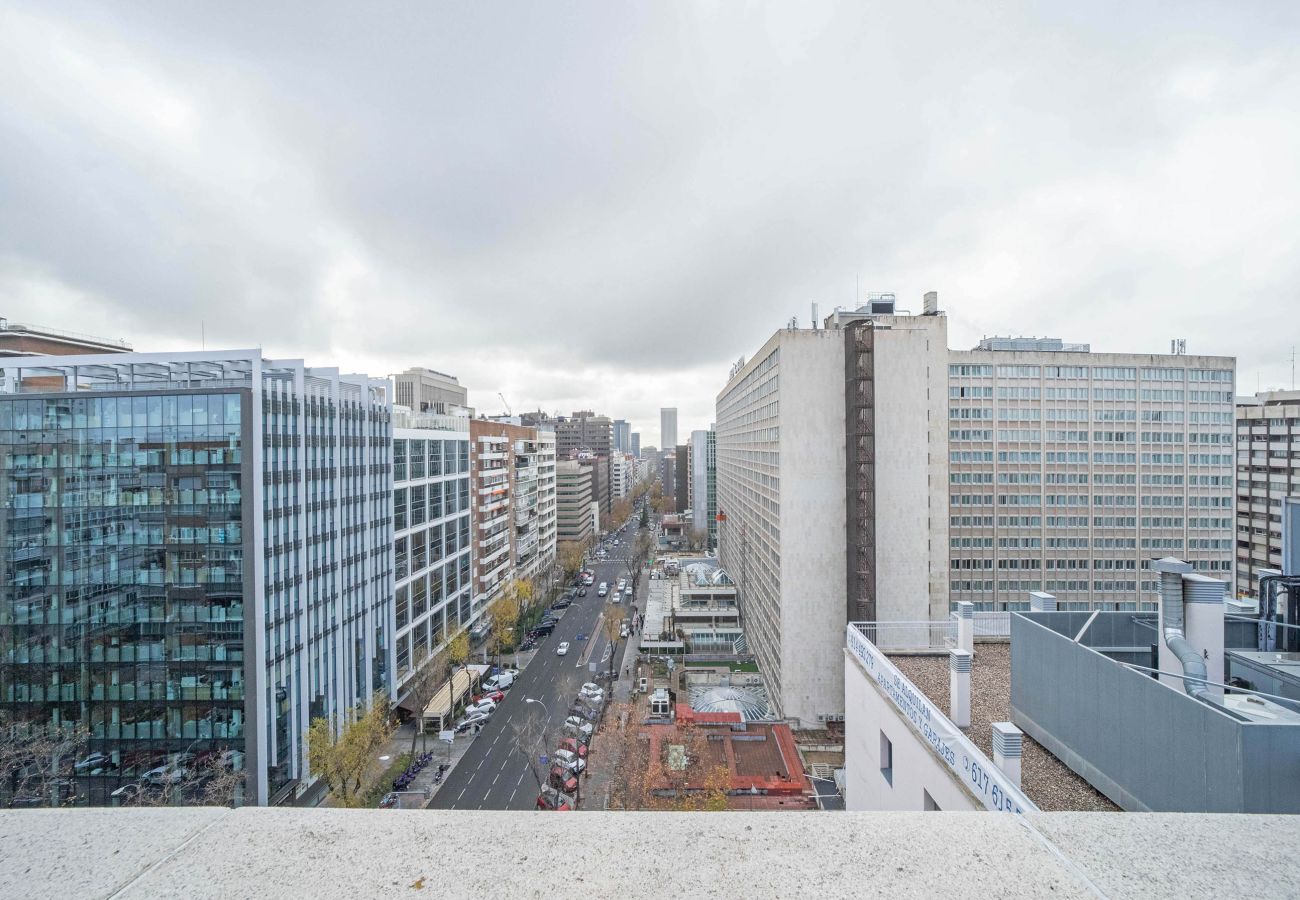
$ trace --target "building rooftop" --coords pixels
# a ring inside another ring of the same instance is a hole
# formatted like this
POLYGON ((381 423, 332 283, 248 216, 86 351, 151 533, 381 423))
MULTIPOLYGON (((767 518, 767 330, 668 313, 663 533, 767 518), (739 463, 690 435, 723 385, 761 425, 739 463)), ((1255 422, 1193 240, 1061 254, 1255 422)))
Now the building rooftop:
MULTIPOLYGON (((1029 736, 1024 735, 1020 789, 1044 812, 1068 811, 1119 811, 1118 807, 1029 736)), ((1005 642, 978 642, 975 647, 971 670, 971 726, 962 730, 987 757, 992 758, 992 723, 1011 721, 1011 663, 1010 644, 1005 642)), ((940 709, 947 709, 950 701, 948 655, 888 653, 890 661, 940 709)))
POLYGON ((1295 895, 1300 863, 1280 848, 1300 846, 1300 817, 1145 814, 1118 816, 1054 813, 1020 816, 979 813, 764 813, 581 812, 568 815, 561 828, 547 816, 502 812, 244 808, 168 808, 0 811, 0 842, 7 850, 0 872, 0 895, 9 898, 217 898, 259 896, 291 898, 427 896, 541 897, 554 885, 578 886, 585 895, 630 898, 671 896, 768 898, 793 896, 918 898, 943 895, 1080 898, 1295 895), (492 852, 446 851, 449 834, 463 847, 492 846, 492 852))

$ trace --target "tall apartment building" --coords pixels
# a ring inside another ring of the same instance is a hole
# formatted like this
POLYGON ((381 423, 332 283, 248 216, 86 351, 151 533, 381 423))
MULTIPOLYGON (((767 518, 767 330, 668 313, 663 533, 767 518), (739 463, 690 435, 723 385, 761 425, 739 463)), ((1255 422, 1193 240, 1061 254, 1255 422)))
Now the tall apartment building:
POLYGON ((477 619, 511 579, 548 575, 555 558, 555 440, 552 432, 507 421, 472 419, 470 425, 474 543, 472 551, 474 578, 473 618, 477 619))
POLYGON ((1270 391, 1236 399, 1236 413, 1236 593, 1244 597, 1257 597, 1258 580, 1262 570, 1282 571, 1282 500, 1300 497, 1300 391, 1270 391))
POLYGON ((612 510, 613 496, 611 487, 610 458, 606 456, 598 456, 582 453, 573 458, 591 471, 592 502, 596 504, 600 515, 604 517, 612 510))
POLYGON ((304 738, 313 718, 342 714, 389 685, 393 617, 391 409, 387 382, 245 350, 17 358, 6 361, 0 405, 0 477, 7 499, 0 513, 0 618, 6 673, 0 708, 15 729, 83 725, 91 735, 88 750, 109 758, 79 789, 96 805, 158 765, 183 763, 185 754, 223 754, 246 773, 244 802, 266 804, 290 799, 310 782, 304 738))
POLYGON ((660 445, 665 451, 677 446, 677 408, 660 408, 661 422, 660 445))
POLYGON ((395 387, 395 403, 409 408, 416 413, 450 414, 456 408, 467 408, 467 389, 460 385, 456 377, 423 367, 413 367, 400 374, 393 376, 395 387))
POLYGON ((556 487, 556 457, 555 436, 553 432, 536 429, 527 429, 533 433, 516 437, 514 443, 514 528, 513 564, 518 578, 540 580, 548 578, 556 562, 557 528, 556 487))
POLYGON ((634 457, 639 459, 641 456, 641 436, 640 432, 633 432, 631 435, 630 452, 634 457))
POLYGON ((629 453, 632 447, 631 438, 631 426, 626 420, 620 419, 615 419, 612 428, 613 428, 612 435, 613 445, 612 449, 616 452, 629 453))
POLYGON ((591 480, 591 469, 580 465, 577 461, 564 459, 557 462, 556 467, 557 492, 556 496, 557 514, 557 537, 560 542, 574 541, 585 545, 594 538, 591 511, 592 501, 591 480))
POLYGON ((737 364, 718 399, 717 485, 722 563, 740 581, 746 633, 783 715, 810 722, 841 712, 843 671, 823 672, 808 659, 834 660, 832 647, 847 621, 946 619, 952 602, 968 599, 984 610, 1020 607, 1029 590, 1053 591, 1064 608, 1144 608, 1155 603, 1155 583, 1140 573, 1143 559, 1178 551, 1202 573, 1222 577, 1232 569, 1231 518, 1223 511, 1230 477, 1226 447, 1234 362, 1231 358, 1089 353, 1086 348, 1043 339, 996 339, 970 351, 948 351, 946 319, 930 294, 923 315, 896 314, 893 297, 883 294, 856 311, 832 313, 821 330, 780 330, 750 361, 737 364))
POLYGON ((633 457, 629 454, 616 452, 610 459, 611 496, 615 500, 622 499, 628 496, 634 486, 635 473, 633 457))
POLYGON ((469 417, 418 413, 398 405, 393 414, 393 452, 394 604, 389 633, 396 635, 392 647, 393 699, 400 704, 406 699, 412 677, 471 621, 473 593, 471 558, 470 421, 469 417))

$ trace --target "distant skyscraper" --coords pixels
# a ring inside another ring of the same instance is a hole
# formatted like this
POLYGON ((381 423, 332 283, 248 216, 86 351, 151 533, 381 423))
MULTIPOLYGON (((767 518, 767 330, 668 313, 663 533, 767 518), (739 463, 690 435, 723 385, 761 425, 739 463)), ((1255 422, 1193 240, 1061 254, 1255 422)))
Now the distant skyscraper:
POLYGON ((660 446, 665 449, 677 447, 677 408, 661 408, 661 435, 660 446))
POLYGON ((615 451, 626 453, 631 452, 631 431, 630 424, 625 420, 619 419, 614 421, 613 426, 613 442, 615 451))
POLYGON ((630 436, 630 448, 629 452, 635 457, 640 458, 641 454, 641 432, 632 432, 630 436))

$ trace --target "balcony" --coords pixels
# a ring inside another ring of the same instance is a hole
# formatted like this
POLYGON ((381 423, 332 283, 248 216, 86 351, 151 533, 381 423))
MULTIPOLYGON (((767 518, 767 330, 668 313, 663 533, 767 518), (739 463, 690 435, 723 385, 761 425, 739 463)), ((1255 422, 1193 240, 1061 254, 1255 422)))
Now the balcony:
MULTIPOLYGON (((588 811, 563 818, 563 836, 573 846, 601 848, 582 870, 583 891, 591 896, 802 896, 819 884, 827 895, 918 896, 1053 896, 1058 898, 1228 895, 1256 897, 1285 895, 1300 875, 1300 865, 1279 849, 1300 844, 1300 819, 1287 816, 1047 813, 1029 817, 983 813, 730 812, 726 814, 588 811), (1230 834, 1234 852, 1206 852, 1204 841, 1230 834)), ((15 864, 0 870, 0 895, 30 898, 106 898, 120 895, 213 898, 236 896, 313 897, 525 896, 546 885, 570 883, 573 859, 564 853, 530 853, 527 865, 519 865, 520 852, 429 854, 453 833, 464 846, 552 847, 557 823, 549 815, 430 810, 417 815, 388 810, 284 808, 168 808, 7 811, 0 813, 0 838, 15 864)))

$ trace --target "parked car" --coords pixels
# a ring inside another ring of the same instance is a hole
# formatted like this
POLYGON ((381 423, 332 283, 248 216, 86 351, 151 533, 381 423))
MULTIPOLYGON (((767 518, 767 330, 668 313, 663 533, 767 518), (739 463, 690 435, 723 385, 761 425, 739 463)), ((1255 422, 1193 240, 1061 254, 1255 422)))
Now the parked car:
POLYGON ((517 676, 513 671, 502 671, 493 676, 483 683, 483 687, 486 691, 499 693, 510 688, 513 684, 517 676))
POLYGON ((74 770, 78 773, 83 774, 107 767, 111 767, 111 757, 107 754, 100 752, 92 752, 74 764, 74 770))
POLYGON ((594 726, 584 718, 574 715, 566 718, 563 726, 567 729, 573 729, 584 735, 590 736, 594 730, 594 726))
POLYGON ((177 755, 172 761, 152 769, 145 773, 144 778, 151 784, 159 785, 180 783, 189 775, 188 765, 193 759, 193 754, 183 753, 177 755))
POLYGON ((597 693, 602 692, 603 688, 599 685, 593 682, 585 682, 580 689, 580 694, 597 693))
POLYGON ((473 711, 465 715, 455 724, 454 729, 457 733, 463 733, 476 725, 480 725, 486 722, 489 717, 488 713, 480 711, 473 711))
POLYGON ((587 597, 588 592, 585 586, 579 592, 579 597, 587 597))
POLYGON ((467 706, 466 710, 466 714, 473 712, 482 712, 486 715, 490 715, 496 710, 496 703, 490 699, 484 698, 473 703, 467 706))
POLYGON ((551 608, 553 610, 560 610, 567 609, 571 604, 571 599, 561 599, 556 601, 551 608))
POLYGON ((567 750, 558 749, 553 752, 553 758, 566 768, 580 774, 586 769, 586 760, 567 750))
POLYGON ((475 698, 475 704, 484 700, 490 701, 494 704, 498 704, 503 701, 505 696, 503 692, 499 690, 490 691, 475 698))
POLYGON ((578 789, 578 783, 576 775, 568 767, 561 765, 551 767, 548 783, 550 787, 558 791, 569 794, 575 794, 578 789))
POLYGON ((561 642, 558 646, 556 650, 556 654, 560 656, 566 656, 570 646, 568 642, 561 642))
POLYGON ((603 691, 598 691, 581 694, 577 697, 578 702, 583 704, 593 712, 597 711, 604 702, 605 696, 603 691))
POLYGON ((557 791, 547 785, 539 794, 535 804, 536 809, 552 811, 572 811, 574 807, 572 802, 568 796, 557 791))
POLYGON ((575 754, 581 759, 585 759, 588 754, 588 747, 583 743, 574 738, 564 738, 560 743, 558 749, 564 749, 575 754))
POLYGON ((110 800, 113 805, 129 805, 138 801, 144 791, 143 785, 136 783, 128 783, 114 790, 110 795, 110 800))

